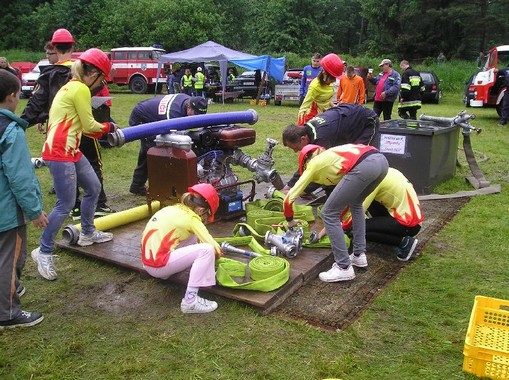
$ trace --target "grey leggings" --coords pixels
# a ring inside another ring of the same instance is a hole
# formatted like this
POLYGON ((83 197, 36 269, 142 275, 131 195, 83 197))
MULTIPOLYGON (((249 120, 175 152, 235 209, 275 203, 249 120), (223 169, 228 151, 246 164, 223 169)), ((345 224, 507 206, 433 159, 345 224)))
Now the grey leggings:
POLYGON ((353 253, 360 253, 366 252, 365 222, 365 218, 362 204, 364 200, 376 187, 383 179, 386 175, 388 170, 388 163, 384 155, 380 153, 375 153, 366 157, 346 174, 336 186, 328 198, 322 209, 322 219, 331 243, 335 261, 341 268, 350 265, 350 261, 342 227, 340 221, 340 214, 346 206, 349 206, 352 215, 353 233, 353 253))

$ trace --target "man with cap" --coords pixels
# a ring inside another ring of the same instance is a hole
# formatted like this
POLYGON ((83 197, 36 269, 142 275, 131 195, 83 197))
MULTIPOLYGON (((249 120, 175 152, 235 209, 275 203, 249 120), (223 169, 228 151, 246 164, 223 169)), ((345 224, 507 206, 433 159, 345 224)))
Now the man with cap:
POLYGON ((373 109, 378 116, 379 116, 383 113, 384 120, 390 120, 394 103, 399 94, 401 83, 401 78, 399 73, 392 69, 393 65, 390 59, 383 59, 378 67, 382 67, 382 72, 375 77, 373 77, 372 73, 368 73, 367 78, 369 81, 376 85, 373 109))
MULTIPOLYGON (((207 101, 202 97, 192 97, 186 94, 172 94, 147 99, 138 103, 133 110, 129 119, 129 125, 133 126, 158 121, 207 113, 207 101)), ((133 173, 132 182, 130 186, 130 192, 137 195, 146 195, 146 189, 145 184, 148 178, 147 159, 147 153, 150 148, 155 146, 155 135, 149 137, 140 139, 140 147, 137 165, 133 173)))

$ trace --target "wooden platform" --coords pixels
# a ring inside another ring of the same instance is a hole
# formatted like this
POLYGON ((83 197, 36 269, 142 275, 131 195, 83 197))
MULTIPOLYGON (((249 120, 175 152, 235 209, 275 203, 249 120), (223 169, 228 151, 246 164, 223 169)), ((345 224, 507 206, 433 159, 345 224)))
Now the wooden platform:
MULTIPOLYGON (((282 303, 298 289, 308 282, 317 277, 318 273, 332 263, 331 249, 318 249, 312 250, 304 249, 296 258, 288 259, 290 263, 290 279, 283 287, 271 292, 250 291, 227 288, 217 285, 205 291, 249 304, 263 314, 269 313, 282 303)), ((57 245, 62 248, 111 263, 122 267, 141 272, 145 272, 142 265, 140 253, 141 249, 141 236, 147 220, 141 221, 118 227, 111 231, 114 235, 113 241, 86 247, 68 244, 64 241, 60 241, 57 245)), ((207 227, 214 237, 224 237, 231 236, 236 221, 228 221, 211 224, 207 227)), ((171 277, 168 281, 186 285, 188 278, 188 272, 182 272, 171 277)), ((242 256, 226 256, 246 263, 247 259, 242 256)))

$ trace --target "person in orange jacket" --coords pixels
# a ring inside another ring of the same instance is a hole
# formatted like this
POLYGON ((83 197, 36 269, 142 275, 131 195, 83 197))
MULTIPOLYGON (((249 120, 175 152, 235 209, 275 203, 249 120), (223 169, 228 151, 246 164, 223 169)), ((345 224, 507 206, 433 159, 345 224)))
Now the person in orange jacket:
POLYGON ((346 76, 343 76, 340 80, 339 87, 338 85, 337 100, 338 104, 345 103, 349 103, 353 104, 364 105, 365 101, 365 87, 364 80, 359 76, 355 74, 355 70, 353 66, 348 66, 346 70, 346 76))

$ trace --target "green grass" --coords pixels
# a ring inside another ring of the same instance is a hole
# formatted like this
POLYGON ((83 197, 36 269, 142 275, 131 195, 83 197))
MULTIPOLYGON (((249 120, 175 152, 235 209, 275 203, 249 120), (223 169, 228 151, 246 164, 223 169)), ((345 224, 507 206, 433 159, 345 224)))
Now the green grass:
MULTIPOLYGON (((462 353, 465 334, 475 294, 508 299, 509 209, 507 158, 509 129, 497 127, 497 117, 494 109, 476 109, 477 118, 473 124, 484 131, 479 135, 472 135, 473 150, 489 157, 480 165, 490 182, 502 184, 502 194, 475 197, 460 212, 426 247, 419 258, 408 265, 396 279, 383 289, 366 312, 351 326, 344 331, 323 331, 300 322, 282 319, 274 315, 260 316, 251 307, 216 296, 220 309, 209 315, 183 316, 177 306, 184 291, 181 287, 146 278, 108 264, 60 250, 56 264, 60 278, 55 283, 41 280, 33 263, 28 258, 23 280, 28 292, 22 299, 25 309, 44 312, 45 320, 40 326, 0 334, 0 379, 321 379, 325 378, 360 379, 474 379, 462 372, 462 353)), ((210 112, 227 112, 255 108, 259 113, 259 122, 253 126, 257 132, 257 143, 242 150, 256 158, 264 150, 266 136, 279 139, 284 126, 296 120, 297 106, 251 106, 245 101, 227 105, 215 104, 210 106, 210 112)), ((126 195, 137 157, 138 143, 133 141, 120 148, 104 150, 106 190, 110 197, 126 195)), ((451 117, 464 108, 461 92, 446 93, 440 105, 424 105, 422 112, 431 115, 451 117)), ((138 101, 147 97, 127 94, 114 94, 113 117, 122 126, 126 126, 130 111, 138 101)), ((279 145, 274 152, 277 169, 287 175, 295 170, 297 155, 279 145)), ((469 167, 460 167, 455 178, 439 186, 435 191, 447 193, 471 189, 464 179, 469 167)), ((36 171, 44 188, 45 210, 50 211, 56 200, 46 193, 52 185, 46 168, 36 171)), ((43 136, 31 127, 27 133, 33 157, 40 154, 43 136)), ((40 232, 31 227, 29 231, 29 250, 37 245, 40 232)), ((239 171, 246 180, 250 173, 239 171)), ((24 106, 24 100, 17 110, 19 114, 24 106)))

